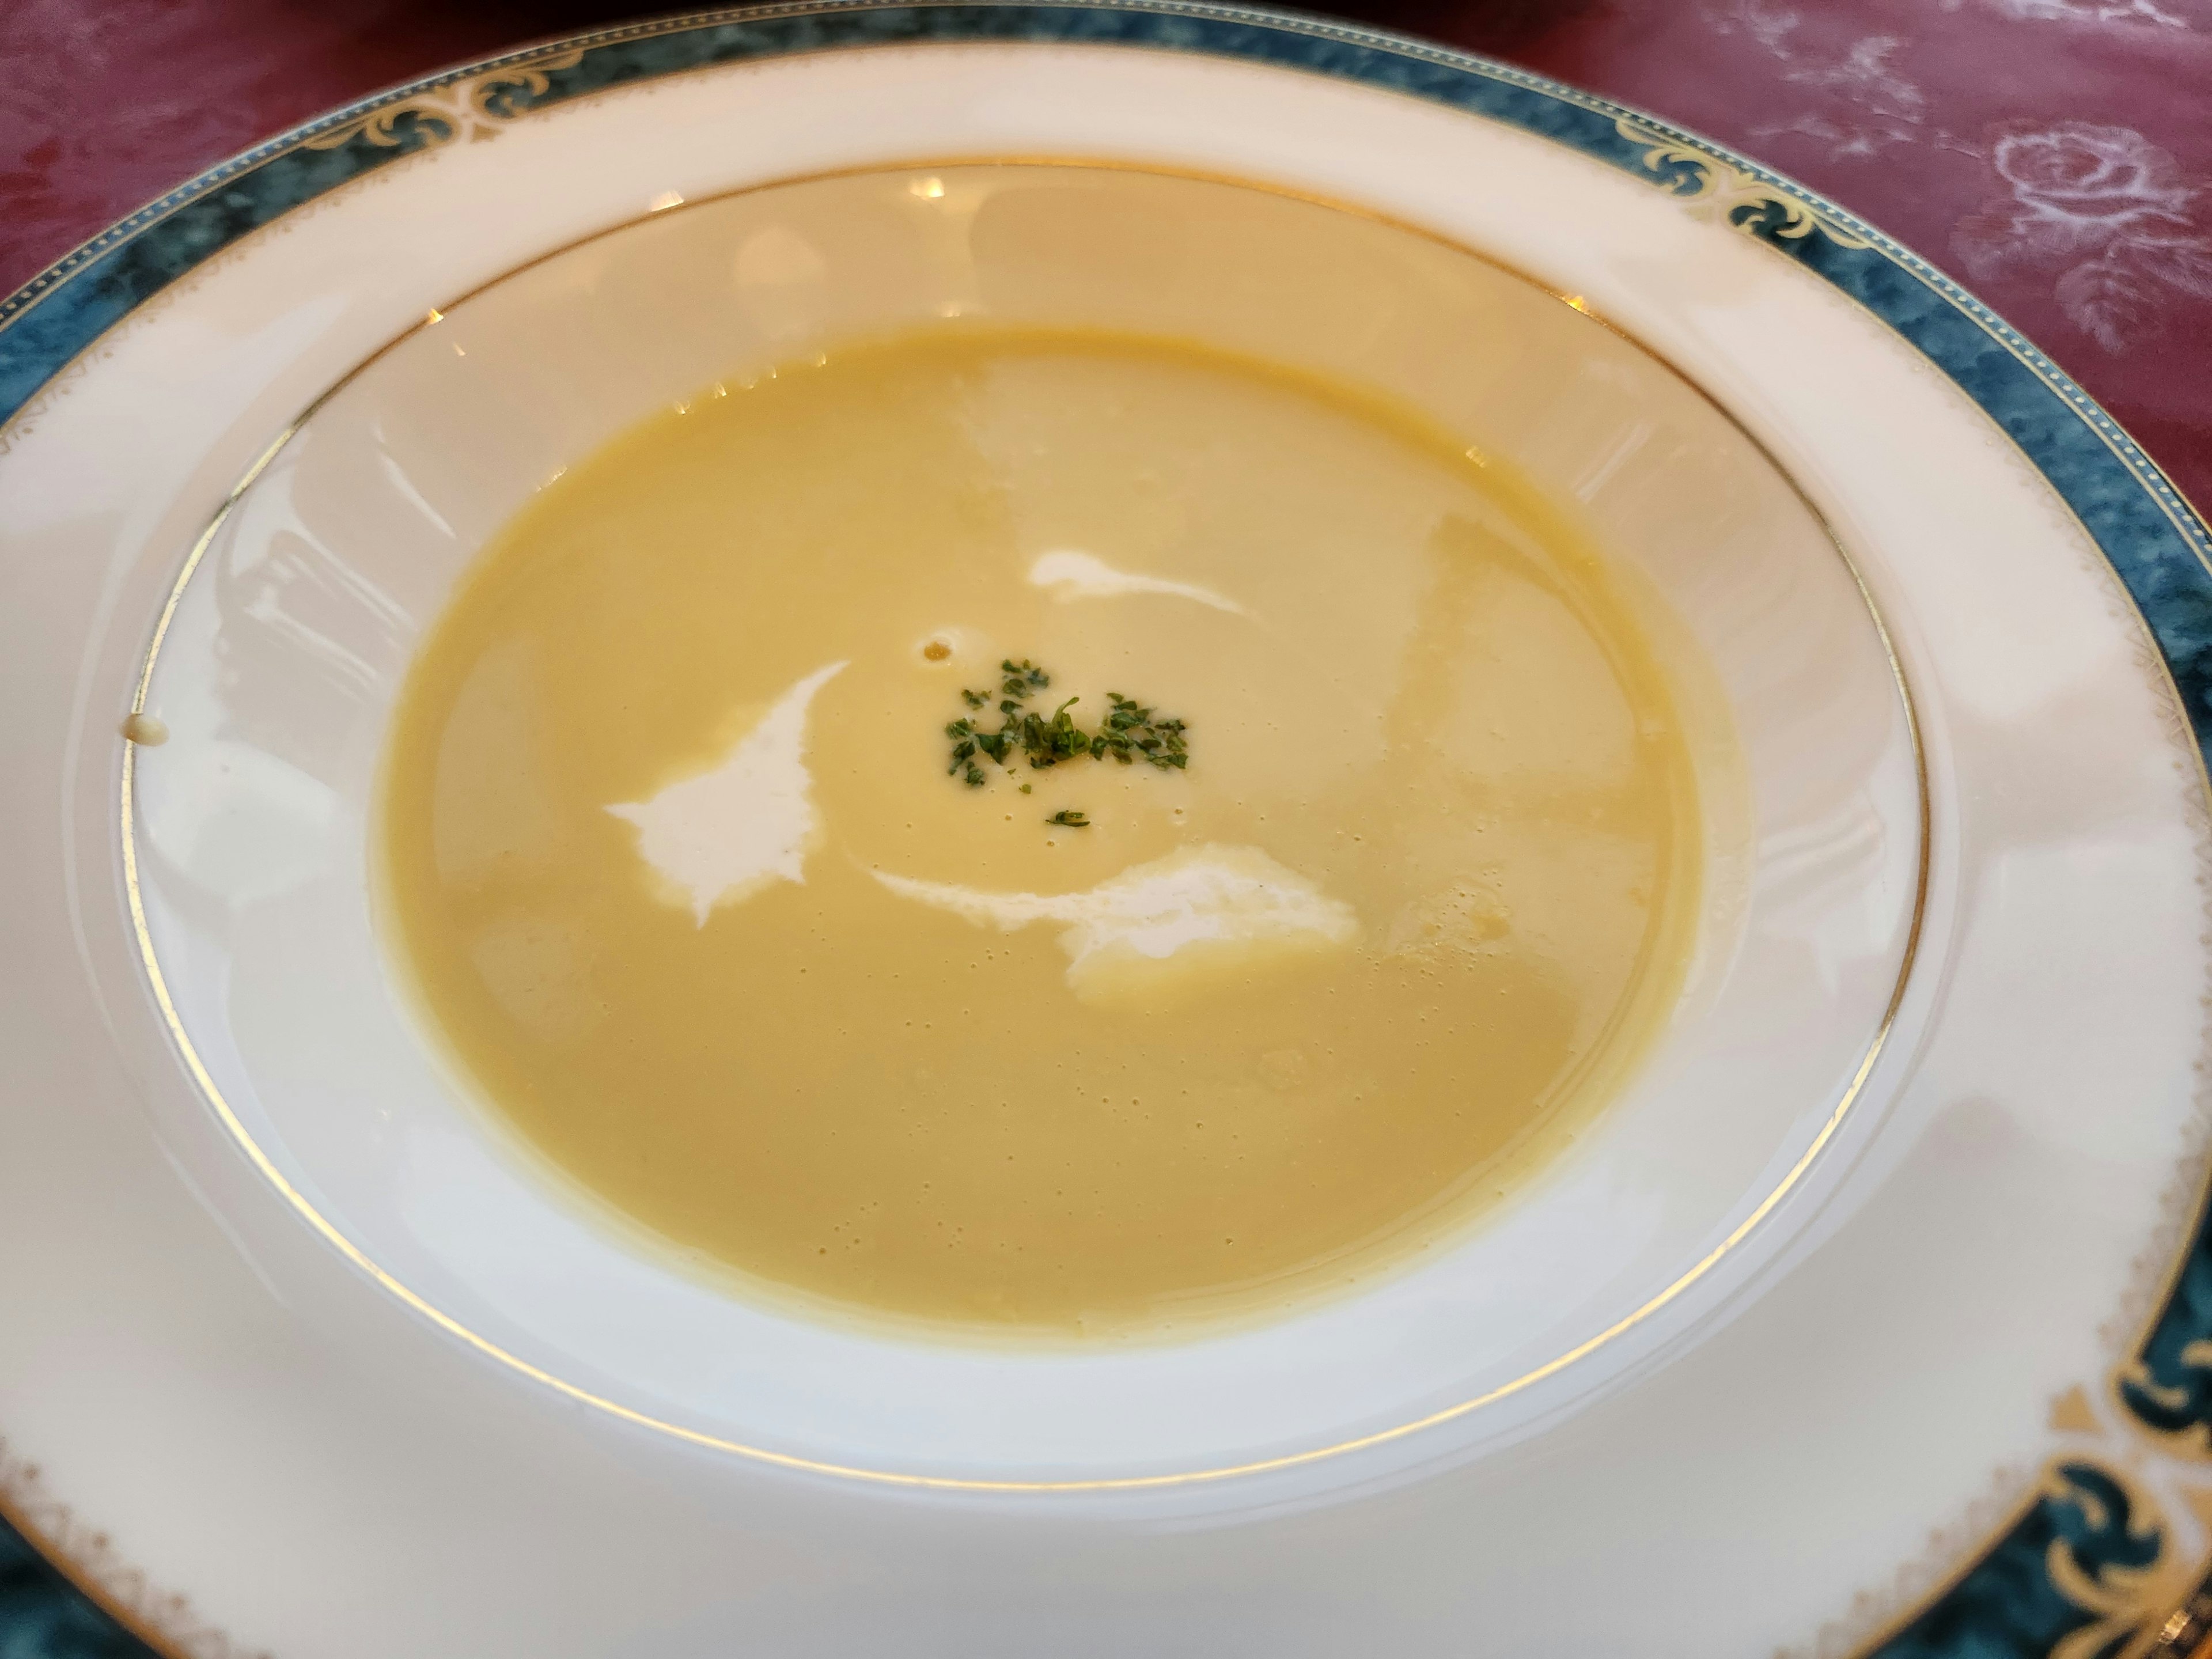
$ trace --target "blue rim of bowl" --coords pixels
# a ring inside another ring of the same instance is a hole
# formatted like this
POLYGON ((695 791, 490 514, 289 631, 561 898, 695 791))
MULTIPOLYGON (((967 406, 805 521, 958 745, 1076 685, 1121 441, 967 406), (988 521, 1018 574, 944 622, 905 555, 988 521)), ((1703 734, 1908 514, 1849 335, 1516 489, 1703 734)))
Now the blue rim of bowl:
MULTIPOLYGON (((102 336, 173 282, 288 212, 408 155, 587 94, 696 69, 862 46, 984 42, 1082 44, 1193 53, 1282 67, 1394 91, 1517 128, 1613 167, 1675 197, 1708 205, 1729 225, 1805 268, 1881 319, 1980 406, 2051 483, 2110 561, 2148 623, 2203 754, 2212 755, 2212 531, 2162 471, 2094 401, 2019 333, 1932 265, 1833 203, 1730 150, 1665 122, 1507 65, 1401 36, 1319 17, 1175 0, 1063 0, 1058 4, 825 0, 681 15, 572 37, 461 66, 347 105, 219 164, 86 242, 0 303, 0 457, 56 396, 102 336)), ((1939 1586, 1867 1641, 1865 1659, 2038 1659, 2069 1640, 2084 1653, 2184 1654, 2212 1628, 2212 1598, 2197 1589, 2206 1564, 2167 1559, 2167 1527, 2116 1456, 2054 1459, 2033 1498, 1994 1528, 1939 1586)), ((2154 1455, 2201 1463, 2212 1446, 2212 1216, 2200 1202, 2180 1258, 2138 1346, 2105 1381, 2110 1403, 2154 1455)), ((123 1626, 100 1650, 172 1645, 148 1597, 120 1598, 0 1491, 0 1511, 123 1626)))

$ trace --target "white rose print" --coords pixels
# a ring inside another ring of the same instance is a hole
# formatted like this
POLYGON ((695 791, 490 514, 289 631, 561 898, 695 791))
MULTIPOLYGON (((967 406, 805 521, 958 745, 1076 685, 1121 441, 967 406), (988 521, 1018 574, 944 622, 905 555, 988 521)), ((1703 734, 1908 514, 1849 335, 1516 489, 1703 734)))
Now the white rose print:
POLYGON ((1922 89, 1894 67, 1893 58, 1906 43, 1901 35, 1873 33, 1856 40, 1837 58, 1808 52, 1799 38, 1802 14, 1765 0, 1706 0, 1704 15, 1718 35, 1747 35, 1786 68, 1781 76, 1787 82, 1811 88, 1818 104, 1784 121, 1753 127, 1753 137, 1765 138, 1790 135, 1812 139, 1839 159, 1876 155, 1889 147, 1909 144, 1917 138, 1928 103, 1922 89))
POLYGON ((2204 225, 2212 188, 2183 176, 2172 155, 2129 128, 2067 120, 2050 126, 2001 128, 1990 152, 1991 165, 2010 191, 1958 222, 1951 236, 1953 248, 1975 281, 1987 281, 2023 266, 2061 269, 2054 295, 2069 319, 2114 353, 2148 334, 2160 309, 2186 299, 2212 300, 2212 237, 2204 225))
MULTIPOLYGON (((2153 0, 1993 0, 1997 11, 2020 21, 2063 21, 2096 22, 2147 22, 2170 27, 2188 27, 2186 20, 2163 9, 2153 0)), ((1946 9, 1955 9, 1955 2, 1946 9)))

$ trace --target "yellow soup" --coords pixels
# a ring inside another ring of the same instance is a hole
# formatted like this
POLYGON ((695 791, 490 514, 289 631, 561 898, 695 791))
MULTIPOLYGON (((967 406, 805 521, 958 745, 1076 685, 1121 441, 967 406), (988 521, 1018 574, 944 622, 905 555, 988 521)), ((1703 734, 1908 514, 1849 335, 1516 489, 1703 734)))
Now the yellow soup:
POLYGON ((1343 387, 1176 342, 947 325, 726 385, 640 425, 543 489, 482 555, 419 653, 397 712, 383 802, 384 913, 428 1020, 485 1098, 575 1183, 744 1288, 848 1314, 1060 1335, 1154 1334, 1273 1310, 1399 1264, 1494 1200, 1589 1121, 1667 1015, 1692 939, 1701 850, 1689 753, 1653 653, 1603 564, 1499 469, 1406 411, 1343 387))

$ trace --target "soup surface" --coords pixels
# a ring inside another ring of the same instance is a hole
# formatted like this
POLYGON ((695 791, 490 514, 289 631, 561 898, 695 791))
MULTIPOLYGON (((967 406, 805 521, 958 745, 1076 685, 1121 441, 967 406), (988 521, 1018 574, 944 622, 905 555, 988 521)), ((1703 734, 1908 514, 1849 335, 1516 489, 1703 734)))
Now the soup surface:
POLYGON ((1693 938, 1701 842, 1689 758, 1658 665, 1603 564, 1498 466, 1397 408, 1297 374, 1170 341, 946 325, 720 386, 639 426, 544 488, 483 553, 424 643, 402 694, 384 787, 382 910, 428 1019, 486 1100, 573 1181, 704 1266, 823 1311, 1070 1336, 1158 1334, 1278 1309, 1400 1263, 1510 1189, 1610 1097, 1674 1001, 1693 938))

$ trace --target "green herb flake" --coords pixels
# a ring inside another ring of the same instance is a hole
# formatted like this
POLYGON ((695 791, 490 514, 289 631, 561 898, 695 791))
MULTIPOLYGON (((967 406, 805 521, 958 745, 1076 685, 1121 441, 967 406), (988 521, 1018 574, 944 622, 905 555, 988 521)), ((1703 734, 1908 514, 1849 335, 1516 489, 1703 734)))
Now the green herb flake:
MULTIPOLYGON (((979 755, 1012 773, 1017 757, 1026 760, 1030 770, 1042 770, 1086 757, 1130 765, 1140 760, 1162 769, 1184 770, 1188 765, 1187 722, 1158 716, 1154 708, 1115 692, 1109 692, 1106 717, 1096 731, 1085 731, 1071 713, 1081 698, 1069 697, 1046 716, 1028 704, 1052 684, 1050 674, 1028 659, 1002 659, 997 706, 1002 721, 996 731, 985 731, 971 719, 955 719, 944 730, 951 744, 949 771, 972 787, 982 787, 988 777, 975 758, 979 755)), ((989 691, 962 689, 959 695, 969 710, 981 710, 992 700, 989 691)), ((1067 827, 1090 827, 1086 814, 1070 809, 1047 821, 1067 827)), ((1031 785, 1021 783, 1020 793, 1030 793, 1031 785)))

